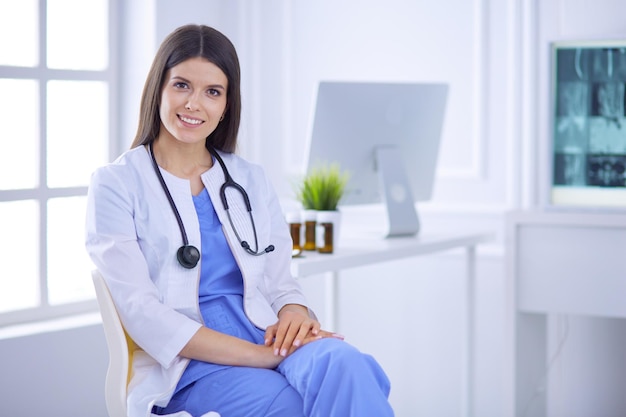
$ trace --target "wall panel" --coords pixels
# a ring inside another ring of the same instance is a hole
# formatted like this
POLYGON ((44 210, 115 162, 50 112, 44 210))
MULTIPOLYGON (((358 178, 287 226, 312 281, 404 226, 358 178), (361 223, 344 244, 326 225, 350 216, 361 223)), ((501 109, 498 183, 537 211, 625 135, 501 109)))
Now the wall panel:
POLYGON ((510 80, 511 69, 517 67, 517 16, 509 12, 511 2, 467 1, 450 1, 439 3, 398 0, 384 2, 363 1, 299 3, 282 2, 282 11, 274 12, 283 15, 283 43, 260 46, 271 56, 276 55, 275 48, 280 45, 288 49, 279 57, 275 56, 273 69, 282 74, 289 88, 282 96, 264 95, 264 106, 257 109, 261 114, 281 108, 288 121, 283 122, 283 136, 270 137, 271 131, 264 131, 262 143, 281 143, 275 146, 276 156, 264 155, 274 163, 282 154, 283 178, 274 179, 280 193, 288 198, 292 189, 287 182, 300 175, 304 167, 315 89, 319 80, 449 82, 451 89, 443 134, 433 205, 461 211, 465 206, 506 208, 513 199, 510 195, 511 175, 507 156, 519 158, 507 151, 517 134, 510 126, 518 80, 510 80), (280 68, 281 57, 286 68, 280 68))

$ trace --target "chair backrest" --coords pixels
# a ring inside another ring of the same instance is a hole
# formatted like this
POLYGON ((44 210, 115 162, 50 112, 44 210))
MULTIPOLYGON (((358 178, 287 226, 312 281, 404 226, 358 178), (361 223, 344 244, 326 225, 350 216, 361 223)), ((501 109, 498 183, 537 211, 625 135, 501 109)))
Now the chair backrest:
POLYGON ((127 417, 127 387, 130 376, 130 366, 135 345, 126 333, 119 318, 116 308, 104 279, 97 269, 91 273, 102 318, 105 335, 109 352, 109 362, 105 384, 105 399, 108 412, 110 417, 127 417))
MULTIPOLYGON (((109 364, 105 384, 105 400, 109 417, 127 417, 127 387, 131 377, 133 353, 139 348, 124 330, 111 295, 104 279, 97 269, 92 272, 92 277, 99 306, 109 353, 109 364)), ((219 413, 211 411, 201 417, 220 417, 219 413)), ((171 416, 179 417, 192 417, 186 412, 179 412, 171 416)))

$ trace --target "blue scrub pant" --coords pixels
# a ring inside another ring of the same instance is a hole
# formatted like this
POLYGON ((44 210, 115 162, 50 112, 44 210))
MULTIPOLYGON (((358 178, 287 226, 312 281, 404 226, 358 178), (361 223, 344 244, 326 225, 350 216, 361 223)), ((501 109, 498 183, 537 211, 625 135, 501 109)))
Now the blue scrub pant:
POLYGON ((162 413, 171 413, 185 409, 195 417, 210 411, 217 411, 224 417, 372 417, 389 417, 394 415, 388 401, 390 386, 389 381, 383 370, 371 356, 362 353, 348 343, 335 339, 328 338, 310 343, 300 348, 282 362, 276 370, 242 367, 229 367, 204 377, 177 393, 162 413))

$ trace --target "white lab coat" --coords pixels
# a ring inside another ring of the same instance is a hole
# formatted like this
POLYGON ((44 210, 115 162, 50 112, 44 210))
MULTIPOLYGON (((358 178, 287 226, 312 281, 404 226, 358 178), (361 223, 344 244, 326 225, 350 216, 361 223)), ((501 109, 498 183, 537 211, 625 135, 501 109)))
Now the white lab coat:
MULTIPOLYGON (((193 269, 185 269, 177 262, 176 253, 182 242, 180 229, 153 167, 147 150, 141 146, 124 153, 114 162, 97 170, 93 175, 89 189, 86 229, 86 247, 93 261, 105 279, 125 328, 131 337, 144 350, 135 353, 132 364, 133 376, 128 388, 128 408, 130 417, 149 417, 153 405, 166 406, 189 360, 177 355, 202 324, 198 301, 198 292, 200 265, 193 269)), ((288 303, 307 305, 300 287, 290 272, 291 238, 275 193, 261 168, 233 154, 221 154, 234 180, 246 190, 249 196, 261 250, 272 243, 276 250, 261 256, 253 256, 245 252, 239 243, 229 222, 219 194, 225 177, 218 163, 201 176, 221 223, 224 233, 244 277, 244 309, 251 322, 263 329, 276 321, 278 311, 288 303)), ((182 219, 190 243, 209 255, 212 248, 202 248, 199 225, 188 180, 178 178, 161 169, 163 176, 182 219)), ((249 215, 238 192, 228 187, 227 196, 231 217, 240 236, 254 248, 254 239, 249 215)))

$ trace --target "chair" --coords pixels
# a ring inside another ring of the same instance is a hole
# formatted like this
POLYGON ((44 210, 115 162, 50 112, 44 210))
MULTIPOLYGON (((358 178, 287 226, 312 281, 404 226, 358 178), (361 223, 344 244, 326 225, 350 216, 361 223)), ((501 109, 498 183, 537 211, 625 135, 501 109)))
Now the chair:
MULTIPOLYGON (((127 386, 131 376, 131 367, 134 350, 140 349, 128 335, 123 327, 105 281, 98 269, 92 272, 92 277, 99 306, 109 353, 109 362, 105 384, 105 402, 110 417, 127 417, 127 386)), ((217 412, 209 412, 202 417, 221 417, 217 412)), ((174 414, 178 416, 190 415, 184 412, 174 414)))

